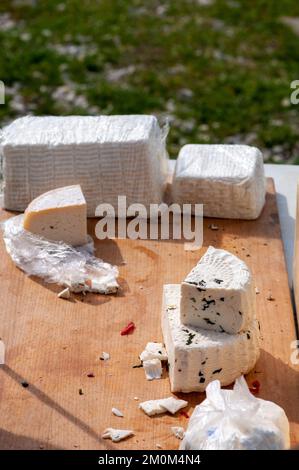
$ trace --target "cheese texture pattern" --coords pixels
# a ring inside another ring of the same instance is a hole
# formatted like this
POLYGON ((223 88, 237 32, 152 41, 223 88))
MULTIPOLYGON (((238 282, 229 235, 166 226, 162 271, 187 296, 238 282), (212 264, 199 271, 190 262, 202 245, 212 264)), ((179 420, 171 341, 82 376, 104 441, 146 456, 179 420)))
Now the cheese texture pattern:
POLYGON ((45 238, 52 241, 61 241, 74 246, 83 245, 87 243, 87 221, 86 204, 84 196, 79 185, 65 187, 54 189, 39 196, 31 202, 25 211, 25 215, 23 225, 25 230, 45 238))
POLYGON ((206 329, 233 334, 246 330, 252 322, 255 317, 256 297, 251 275, 249 270, 245 263, 235 256, 224 250, 220 249, 216 249, 210 246, 199 262, 188 275, 181 285, 180 316, 182 323, 206 329))
POLYGON ((233 335, 183 325, 180 321, 180 304, 181 286, 176 284, 164 285, 162 313, 162 329, 169 362, 169 375, 172 392, 183 392, 204 391, 207 385, 214 380, 218 379, 223 386, 231 384, 240 375, 248 373, 254 366, 259 356, 259 331, 257 321, 254 319, 246 331, 233 335))
POLYGON ((203 211, 204 216, 237 219, 256 219, 260 214, 265 202, 265 179, 262 153, 256 148, 244 145, 209 145, 192 144, 183 146, 177 159, 173 181, 172 194, 173 202, 180 204, 204 204, 203 211))
POLYGON ((26 117, 17 119, 3 130, 2 143, 2 152, 4 160, 4 207, 11 210, 24 211, 30 201, 46 191, 69 185, 80 184, 86 198, 88 215, 94 218, 96 207, 101 203, 110 203, 117 212, 118 196, 127 196, 127 205, 138 203, 145 205, 161 202, 167 175, 167 153, 165 147, 165 135, 154 116, 146 115, 106 116, 26 117))

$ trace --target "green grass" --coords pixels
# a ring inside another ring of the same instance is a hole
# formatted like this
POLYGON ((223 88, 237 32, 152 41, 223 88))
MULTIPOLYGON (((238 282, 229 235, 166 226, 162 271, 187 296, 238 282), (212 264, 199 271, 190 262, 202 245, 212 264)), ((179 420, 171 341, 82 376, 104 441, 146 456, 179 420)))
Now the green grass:
POLYGON ((176 157, 180 147, 187 142, 209 143, 228 142, 242 142, 259 146, 264 152, 266 161, 299 162, 299 106, 290 104, 290 83, 299 78, 299 37, 280 20, 282 16, 299 17, 299 0, 216 0, 206 7, 197 0, 146 0, 70 0, 66 2, 51 0, 35 2, 0 0, 0 80, 4 81, 8 91, 5 105, 0 106, 0 125, 26 113, 43 114, 154 113, 163 119, 168 115, 171 125, 168 144, 171 157, 176 157), (1 29, 5 12, 13 22, 6 30, 1 29))

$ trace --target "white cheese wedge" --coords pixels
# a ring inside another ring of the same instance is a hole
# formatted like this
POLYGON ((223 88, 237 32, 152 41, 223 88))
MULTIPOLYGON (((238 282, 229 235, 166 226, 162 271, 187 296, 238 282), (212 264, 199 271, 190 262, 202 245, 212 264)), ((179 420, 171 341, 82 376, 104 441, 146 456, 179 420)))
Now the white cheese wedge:
POLYGON ((87 225, 86 202, 81 189, 79 185, 75 185, 54 189, 39 196, 30 203, 25 211, 25 215, 23 224, 24 229, 28 231, 52 241, 61 241, 74 246, 83 245, 87 243, 87 225))
POLYGON ((102 437, 104 439, 110 439, 114 442, 118 442, 134 435, 134 432, 131 430, 116 429, 112 428, 108 428, 103 432, 102 437))
POLYGON ((260 214, 265 202, 265 180, 262 154, 257 148, 244 145, 201 145, 193 144, 184 146, 180 152, 176 164, 172 190, 172 198, 174 203, 204 204, 203 211, 204 216, 237 219, 256 219, 260 214))
POLYGON ((158 359, 162 361, 166 361, 167 359, 167 354, 165 349, 162 343, 149 342, 146 346, 144 351, 139 356, 141 361, 144 361, 154 359, 158 359))
POLYGON ((148 380, 160 379, 162 375, 162 365, 160 360, 158 359, 148 359, 150 360, 143 361, 143 367, 147 381, 148 380))
POLYGON ((169 397, 165 399, 150 400, 139 404, 139 408, 143 410, 148 416, 153 416, 158 414, 162 414, 168 412, 174 414, 180 410, 188 405, 188 401, 177 399, 173 397, 169 397))
POLYGON ((4 160, 4 177, 5 181, 4 198, 5 209, 23 211, 32 200, 44 192, 59 187, 80 184, 86 199, 88 216, 94 217, 96 208, 101 203, 108 203, 113 205, 117 213, 118 195, 127 197, 127 205, 138 203, 145 205, 162 202, 162 198, 167 176, 167 154, 165 146, 165 133, 160 127, 156 118, 149 115, 122 116, 72 116, 58 117, 54 116, 40 117, 29 116, 17 119, 3 130, 2 149, 4 160))
POLYGON ((164 285, 162 319, 162 329, 169 362, 169 375, 172 392, 181 392, 204 391, 207 385, 213 380, 218 379, 222 385, 229 385, 238 377, 249 372, 254 366, 259 356, 259 333, 257 321, 253 320, 247 331, 233 335, 183 325, 180 321, 180 305, 181 285, 164 285))
POLYGON ((220 249, 216 249, 210 246, 199 262, 187 276, 181 285, 180 316, 182 323, 193 326, 206 329, 233 334, 246 330, 252 322, 256 314, 256 296, 250 272, 245 263, 235 256, 224 250, 220 249))

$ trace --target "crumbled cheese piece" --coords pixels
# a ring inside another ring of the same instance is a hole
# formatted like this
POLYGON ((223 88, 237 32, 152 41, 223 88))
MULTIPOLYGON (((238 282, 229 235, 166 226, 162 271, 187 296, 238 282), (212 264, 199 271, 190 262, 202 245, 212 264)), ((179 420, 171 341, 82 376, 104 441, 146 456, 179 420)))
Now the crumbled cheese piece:
POLYGON ((112 412, 115 416, 120 417, 124 417, 123 413, 118 409, 114 407, 112 408, 112 412))
POLYGON ((177 399, 173 397, 169 397, 165 399, 151 400, 139 404, 139 408, 143 410, 148 416, 152 416, 169 412, 172 414, 174 414, 181 409, 187 406, 188 402, 183 400, 177 399))
POLYGON ((134 432, 131 430, 126 430, 110 428, 107 428, 102 435, 102 438, 105 439, 110 439, 114 442, 118 442, 129 437, 134 435, 134 432))
POLYGON ((209 227, 209 229, 216 231, 220 229, 219 228, 216 224, 210 224, 209 227))
POLYGON ((141 361, 145 361, 153 359, 159 359, 162 361, 166 361, 168 357, 165 349, 162 343, 160 343, 148 342, 146 346, 144 351, 139 356, 141 361))
POLYGON ((102 352, 101 357, 100 355, 100 360, 104 360, 105 361, 110 359, 110 354, 106 352, 102 352))
POLYGON ((178 439, 182 440, 184 437, 185 432, 183 427, 180 427, 175 426, 171 427, 171 430, 175 437, 178 439))
POLYGON ((259 290, 256 286, 255 288, 255 293, 258 294, 261 292, 259 290))
POLYGON ((1 339, 0 342, 0 365, 6 364, 5 363, 5 345, 3 341, 1 339))
POLYGON ((150 359, 152 360, 147 360, 143 362, 143 366, 145 373, 147 381, 148 380, 160 379, 162 374, 162 365, 160 360, 158 359, 150 359))
POLYGON ((60 298, 66 299, 70 299, 71 295, 70 293, 70 289, 69 288, 65 288, 65 289, 58 293, 57 296, 60 298))

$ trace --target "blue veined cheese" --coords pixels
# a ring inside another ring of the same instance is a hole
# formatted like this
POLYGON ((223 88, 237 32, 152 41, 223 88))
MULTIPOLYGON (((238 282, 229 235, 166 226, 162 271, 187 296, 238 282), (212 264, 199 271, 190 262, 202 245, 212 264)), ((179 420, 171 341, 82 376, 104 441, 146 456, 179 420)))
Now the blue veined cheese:
POLYGON ((180 313, 181 323, 206 329, 233 334, 248 329, 256 315, 256 298, 251 274, 245 263, 235 256, 227 251, 210 246, 199 262, 187 276, 181 285, 180 313))
POLYGON ((161 203, 167 176, 167 154, 165 146, 165 133, 160 127, 156 118, 148 114, 123 116, 95 116, 37 117, 29 116, 18 119, 3 129, 1 147, 4 160, 4 207, 10 210, 23 211, 32 200, 46 191, 65 186, 80 184, 86 199, 88 216, 95 217, 95 209, 101 203, 110 203, 117 211, 118 195, 126 196, 127 204, 140 203, 147 207, 151 203, 161 203))
POLYGON ((203 211, 204 216, 234 219, 256 219, 260 214, 264 205, 266 189, 262 154, 257 148, 245 145, 207 145, 192 144, 182 147, 177 160, 173 179, 172 194, 173 202, 180 204, 204 204, 203 211))
POLYGON ((217 378, 223 386, 231 384, 238 377, 249 372, 254 366, 259 356, 259 330, 257 321, 253 320, 246 331, 233 335, 183 325, 180 321, 180 305, 181 285, 164 285, 162 313, 162 328, 169 364, 169 375, 172 392, 183 392, 204 391, 207 385, 217 378))

